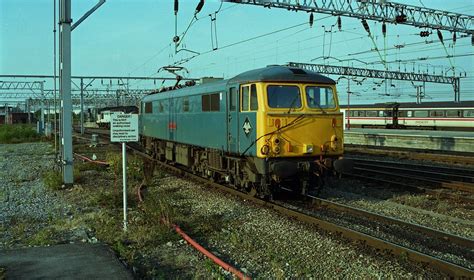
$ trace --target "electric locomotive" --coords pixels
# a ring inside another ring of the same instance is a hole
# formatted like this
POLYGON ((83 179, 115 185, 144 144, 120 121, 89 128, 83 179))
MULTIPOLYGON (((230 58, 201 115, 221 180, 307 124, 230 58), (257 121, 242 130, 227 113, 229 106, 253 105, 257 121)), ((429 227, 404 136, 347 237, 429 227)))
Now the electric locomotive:
POLYGON ((193 172, 202 176, 260 196, 269 196, 282 189, 290 189, 304 194, 316 191, 323 186, 325 177, 346 166, 342 160, 343 148, 343 117, 339 109, 335 83, 332 79, 314 72, 285 66, 270 66, 246 72, 229 79, 210 82, 166 91, 148 95, 142 99, 140 109, 140 131, 142 144, 155 159, 181 165, 193 172))

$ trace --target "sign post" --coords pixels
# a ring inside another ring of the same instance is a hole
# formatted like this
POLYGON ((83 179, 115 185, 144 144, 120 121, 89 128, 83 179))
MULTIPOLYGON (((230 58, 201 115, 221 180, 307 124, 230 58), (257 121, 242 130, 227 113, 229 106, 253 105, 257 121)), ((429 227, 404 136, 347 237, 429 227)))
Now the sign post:
POLYGON ((111 113, 111 128, 110 132, 111 138, 111 142, 122 142, 122 152, 123 174, 123 230, 127 231, 127 167, 126 142, 138 142, 138 114, 111 113))

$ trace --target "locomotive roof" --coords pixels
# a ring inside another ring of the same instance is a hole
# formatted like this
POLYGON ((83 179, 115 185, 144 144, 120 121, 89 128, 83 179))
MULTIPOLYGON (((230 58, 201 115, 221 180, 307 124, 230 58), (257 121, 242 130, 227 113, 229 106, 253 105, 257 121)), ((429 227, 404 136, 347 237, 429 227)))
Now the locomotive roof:
POLYGON ((219 92, 226 89, 227 85, 236 83, 240 84, 254 82, 299 82, 310 83, 335 84, 335 81, 325 76, 319 74, 315 72, 287 66, 267 66, 267 67, 249 71, 240 74, 230 79, 211 82, 207 83, 163 92, 155 94, 155 93, 146 96, 142 98, 142 102, 148 102, 154 100, 167 98, 172 95, 176 97, 195 94, 201 94, 205 92, 219 92))
POLYGON ((312 71, 300 69, 300 68, 276 65, 272 65, 264 68, 257 69, 248 71, 240 74, 230 79, 229 78, 229 83, 240 83, 238 84, 253 82, 305 82, 312 83, 335 84, 335 81, 327 77, 312 71))

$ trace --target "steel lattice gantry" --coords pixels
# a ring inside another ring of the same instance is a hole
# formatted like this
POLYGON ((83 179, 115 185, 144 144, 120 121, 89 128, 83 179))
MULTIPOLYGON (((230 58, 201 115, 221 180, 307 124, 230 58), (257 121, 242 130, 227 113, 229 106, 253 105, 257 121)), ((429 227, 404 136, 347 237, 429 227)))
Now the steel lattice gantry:
POLYGON ((363 19, 389 23, 409 25, 421 28, 426 28, 437 29, 474 35, 473 25, 474 17, 469 15, 462 14, 397 3, 371 0, 360 1, 350 0, 227 0, 227 2, 231 2, 243 4, 258 5, 270 8, 272 7, 298 11, 302 11, 319 13, 363 19))
POLYGON ((288 65, 294 67, 310 70, 322 74, 329 74, 349 76, 354 76, 372 78, 386 79, 397 80, 414 81, 435 83, 452 84, 453 86, 455 95, 454 98, 455 103, 460 101, 460 79, 459 77, 422 74, 403 72, 379 70, 360 68, 339 66, 316 64, 289 62, 288 65))
POLYGON ((0 89, 3 90, 42 90, 43 88, 44 83, 40 81, 28 82, 7 81, 0 81, 0 89))

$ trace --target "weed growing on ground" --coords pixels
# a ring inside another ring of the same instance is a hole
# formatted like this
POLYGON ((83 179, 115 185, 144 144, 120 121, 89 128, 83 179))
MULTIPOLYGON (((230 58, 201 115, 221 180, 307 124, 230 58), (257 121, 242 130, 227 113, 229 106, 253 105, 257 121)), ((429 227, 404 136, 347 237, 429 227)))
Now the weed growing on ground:
POLYGON ((0 125, 0 143, 5 144, 12 143, 33 142, 41 140, 40 135, 36 133, 32 126, 28 125, 18 124, 13 125, 0 125))
POLYGON ((27 237, 30 233, 30 226, 35 223, 38 222, 28 217, 14 217, 10 219, 9 224, 9 230, 13 237, 14 236, 16 240, 23 240, 27 238, 27 237))
POLYGON ((53 227, 47 227, 40 230, 40 231, 36 233, 28 239, 27 243, 32 246, 42 246, 49 245, 55 242, 56 241, 56 237, 58 233, 53 227))
POLYGON ((212 274, 213 279, 226 279, 226 278, 219 266, 209 259, 205 259, 204 264, 204 266, 209 273, 211 276, 212 274))
POLYGON ((127 162, 128 165, 127 172, 128 179, 132 181, 141 181, 143 178, 143 161, 135 157, 131 157, 127 162))
POLYGON ((46 187, 51 190, 60 190, 63 182, 61 173, 57 171, 50 170, 43 173, 43 181, 46 187))
POLYGON ((6 279, 6 269, 1 267, 0 268, 0 280, 2 280, 6 279))

